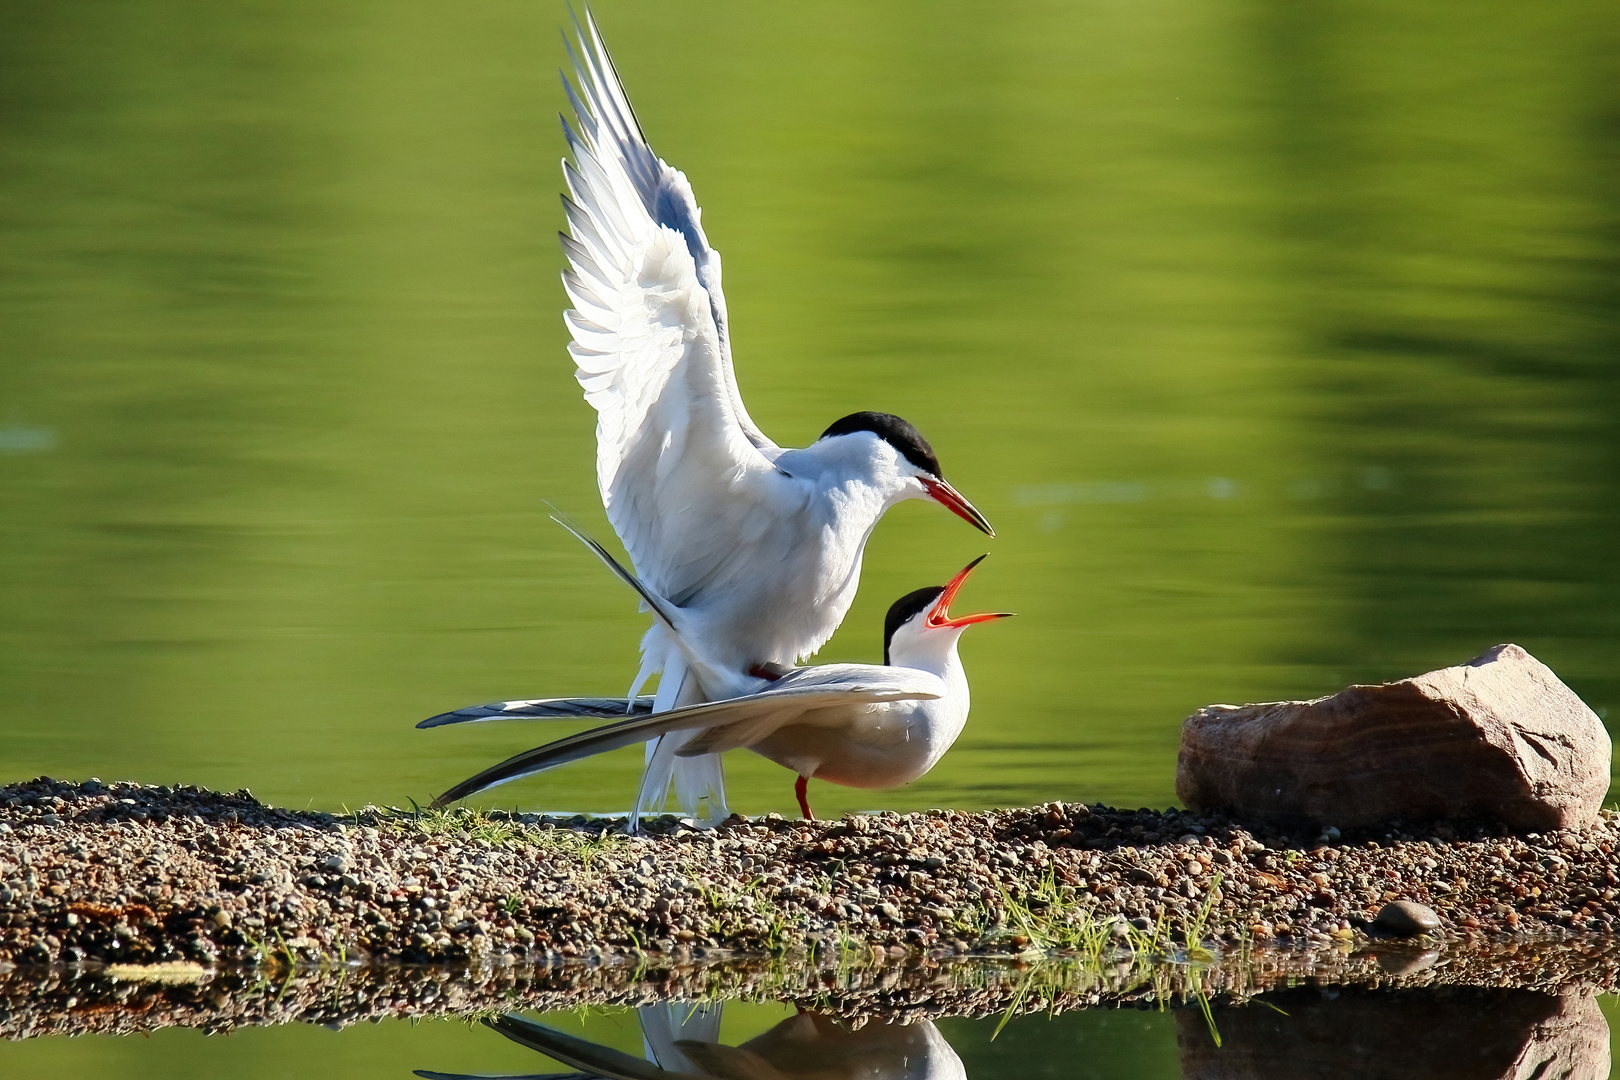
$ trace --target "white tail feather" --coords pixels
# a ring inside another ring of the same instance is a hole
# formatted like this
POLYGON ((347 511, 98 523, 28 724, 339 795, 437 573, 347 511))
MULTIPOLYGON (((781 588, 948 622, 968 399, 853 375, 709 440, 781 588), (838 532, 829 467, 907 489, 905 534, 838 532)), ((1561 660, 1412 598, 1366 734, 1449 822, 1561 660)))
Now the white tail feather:
MULTIPOLYGON (((725 800, 724 779, 721 755, 717 754, 706 754, 692 757, 675 757, 673 779, 676 797, 684 813, 694 819, 697 824, 708 826, 718 825, 731 814, 725 800)), ((684 731, 671 735, 679 735, 682 746, 700 732, 684 731)), ((673 748, 677 753, 680 745, 673 748)))
MULTIPOLYGON (((700 825, 714 825, 725 819, 730 813, 725 801, 723 771, 719 755, 682 758, 677 756, 681 747, 700 732, 683 730, 667 733, 647 743, 643 776, 629 822, 629 830, 638 828, 640 815, 659 813, 664 807, 672 784, 680 811, 700 825)), ((706 697, 676 648, 669 648, 665 654, 661 680, 653 706, 653 714, 706 702, 706 697)))

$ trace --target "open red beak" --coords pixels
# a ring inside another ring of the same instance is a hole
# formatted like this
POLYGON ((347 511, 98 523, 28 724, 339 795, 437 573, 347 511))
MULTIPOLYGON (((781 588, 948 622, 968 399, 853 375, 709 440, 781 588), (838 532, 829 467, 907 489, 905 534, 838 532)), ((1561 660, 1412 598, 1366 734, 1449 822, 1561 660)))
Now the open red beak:
POLYGON ((946 481, 928 476, 919 476, 920 480, 932 498, 992 538, 996 535, 993 528, 984 516, 946 481))
POLYGON ((982 555, 969 564, 945 586, 944 590, 930 609, 926 621, 926 626, 930 628, 960 627, 1012 616, 1010 612, 981 613, 953 618, 949 614, 949 606, 957 593, 973 570, 988 555, 982 555))

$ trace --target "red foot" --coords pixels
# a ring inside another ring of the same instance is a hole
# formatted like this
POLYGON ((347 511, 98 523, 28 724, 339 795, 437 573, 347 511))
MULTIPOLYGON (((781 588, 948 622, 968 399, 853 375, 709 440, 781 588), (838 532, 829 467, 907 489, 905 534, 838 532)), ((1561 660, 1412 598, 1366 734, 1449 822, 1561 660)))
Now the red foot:
POLYGON ((807 790, 809 777, 801 775, 797 780, 795 786, 795 793, 802 811, 804 819, 812 821, 816 820, 807 798, 807 790))

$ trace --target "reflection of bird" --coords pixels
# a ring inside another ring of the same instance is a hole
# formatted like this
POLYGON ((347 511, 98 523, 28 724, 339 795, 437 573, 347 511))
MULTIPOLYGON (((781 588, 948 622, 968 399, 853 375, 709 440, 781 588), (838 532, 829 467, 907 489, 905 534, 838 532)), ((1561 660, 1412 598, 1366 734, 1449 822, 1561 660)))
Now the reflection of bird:
POLYGON ((693 1073, 698 1071, 683 1049, 690 1045, 703 1045, 718 1042, 724 1007, 724 1001, 680 1002, 668 1000, 637 1007, 636 1014, 642 1031, 644 1052, 648 1059, 668 1072, 693 1073))
MULTIPOLYGON (((852 1031, 822 1015, 800 1012, 753 1039, 734 1048, 709 1039, 680 1038, 672 1044, 676 1053, 659 1050, 655 1064, 556 1030, 511 1013, 484 1022, 513 1041, 540 1052, 580 1072, 568 1075, 616 1080, 842 1080, 957 1080, 966 1076, 961 1060, 930 1020, 920 1020, 906 1025, 878 1020, 852 1031)), ((433 1080, 479 1080, 473 1076, 417 1070, 416 1075, 433 1080)), ((521 1080, 540 1080, 542 1073, 521 1080)), ((678 1002, 666 1007, 683 1009, 678 1002)))
MULTIPOLYGON (((983 555, 945 585, 916 590, 894 603, 887 614, 885 630, 885 665, 833 664, 793 669, 749 694, 634 717, 570 736, 512 757, 454 786, 435 801, 436 806, 581 758, 678 732, 685 736, 678 755, 714 754, 746 747, 798 773, 796 793, 806 818, 812 818, 806 791, 811 776, 852 787, 879 788, 903 785, 926 773, 954 743, 968 716, 971 694, 956 648, 961 633, 971 624, 1004 617, 1009 613, 985 613, 952 618, 948 606, 983 555)), ((420 726, 513 715, 545 715, 548 706, 567 716, 575 704, 599 709, 603 699, 562 699, 555 701, 503 703, 436 717, 420 726)), ((663 617, 660 599, 645 593, 653 611, 663 617)))
MULTIPOLYGON (((781 449, 748 416, 733 374, 719 254, 708 244, 689 182, 652 152, 590 16, 574 61, 579 93, 568 87, 578 130, 562 125, 574 160, 563 165, 569 194, 563 199, 571 235, 561 238, 571 267, 562 277, 573 307, 565 316, 585 398, 598 412, 597 478, 607 514, 644 582, 683 614, 689 640, 717 670, 767 673, 814 653, 838 627, 856 594, 864 542, 887 508, 911 498, 937 501, 992 536, 989 522, 945 480, 932 447, 908 422, 888 414, 861 411, 834 422, 808 449, 781 449)), ((737 687, 708 685, 659 622, 642 641, 643 662, 635 686, 662 670, 654 707, 658 711, 735 694, 737 687)), ((648 753, 649 775, 638 804, 662 801, 672 777, 687 813, 707 794, 714 814, 725 816, 718 758, 687 755, 676 768, 677 735, 648 753)))

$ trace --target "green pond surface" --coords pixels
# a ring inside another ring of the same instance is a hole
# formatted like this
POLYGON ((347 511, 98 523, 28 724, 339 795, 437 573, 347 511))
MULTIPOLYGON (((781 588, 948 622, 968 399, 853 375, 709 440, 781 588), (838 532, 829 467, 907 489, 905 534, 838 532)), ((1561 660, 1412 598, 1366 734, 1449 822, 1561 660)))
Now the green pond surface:
MULTIPOLYGON (((998 527, 991 542, 936 506, 909 502, 887 515, 869 544, 860 599, 820 659, 877 661, 887 604, 990 550, 962 606, 1020 612, 963 639, 975 706, 963 739, 929 776, 895 793, 813 787, 819 813, 1073 800, 1169 806, 1180 721, 1201 704, 1306 697, 1459 662, 1510 639, 1545 661, 1611 723, 1620 716, 1620 7, 1599 0, 1049 3, 632 4, 594 5, 654 149, 690 176, 722 254, 739 383, 755 420, 782 445, 806 445, 833 419, 860 408, 899 412, 928 434, 950 478, 998 527)), ((0 5, 0 782, 44 774, 251 789, 267 802, 330 809, 420 799, 561 727, 413 731, 416 719, 475 701, 626 690, 646 623, 629 594, 548 518, 550 502, 610 539, 593 480, 594 418, 574 383, 560 316, 561 3, 545 2, 14 0, 0 5)), ((348 1075, 529 1067, 482 1029, 385 1027, 336 1036, 319 1030, 0 1048, 0 1057, 61 1073, 303 1075, 312 1055, 348 1075)), ((997 1040, 995 1053, 1051 1047, 1040 1075, 1174 1075, 1174 1025, 1159 1015, 1063 1017, 1046 1036, 997 1040), (1096 1069, 1074 1074, 1069 1048, 1088 1039, 1096 1069)), ((609 811, 628 804, 641 759, 629 749, 499 790, 499 805, 609 811)), ((793 812, 790 775, 738 753, 727 761, 732 804, 746 813, 793 812)), ((995 1072, 986 1028, 944 1024, 974 1076, 995 1072)))

